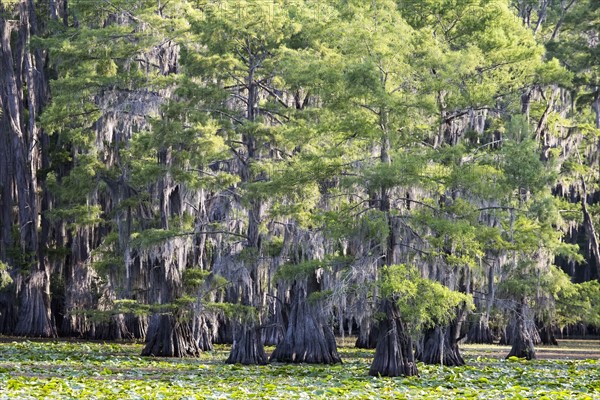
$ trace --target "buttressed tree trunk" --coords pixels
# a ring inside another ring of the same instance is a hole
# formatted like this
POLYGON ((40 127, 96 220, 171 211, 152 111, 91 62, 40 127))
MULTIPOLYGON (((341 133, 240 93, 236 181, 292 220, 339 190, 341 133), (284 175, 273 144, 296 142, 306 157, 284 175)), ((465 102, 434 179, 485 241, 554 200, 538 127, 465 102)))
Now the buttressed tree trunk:
MULTIPOLYGON (((152 287, 156 288, 157 297, 151 300, 156 303, 166 305, 171 304, 183 294, 183 272, 187 265, 187 258, 190 253, 191 242, 189 238, 173 238, 167 240, 149 252, 146 263, 152 270, 150 279, 152 287)), ((183 311, 177 310, 171 313, 153 315, 150 320, 145 346, 141 355, 148 355, 168 357, 199 356, 200 351, 189 321, 182 317, 183 311)), ((169 230, 169 217, 176 215, 181 209, 181 199, 168 174, 160 180, 158 187, 160 196, 160 210, 163 229, 169 230)), ((166 166, 170 164, 170 151, 159 151, 159 161, 166 166)))
MULTIPOLYGON (((51 314, 50 287, 50 272, 43 253, 44 245, 39 245, 38 228, 40 227, 37 173, 42 165, 41 158, 43 150, 40 145, 48 142, 43 139, 44 132, 38 127, 36 120, 48 98, 48 85, 44 73, 44 59, 39 51, 30 47, 30 37, 36 33, 38 23, 33 0, 22 0, 16 8, 18 20, 5 19, 8 13, 4 6, 0 4, 0 51, 2 70, 0 77, 2 104, 2 118, 6 120, 6 124, 0 124, 8 127, 7 143, 11 148, 12 161, 14 166, 13 186, 15 195, 11 202, 16 203, 18 211, 16 219, 20 235, 18 245, 19 260, 11 260, 18 270, 13 272, 20 276, 20 285, 16 287, 19 297, 18 320, 14 331, 16 335, 50 337, 56 335, 56 330, 51 314), (11 35, 16 30, 16 49, 12 48, 11 35)), ((5 204, 10 199, 4 198, 5 204)))
POLYGON ((553 327, 552 324, 542 323, 540 323, 539 334, 541 340, 541 344, 545 345, 549 345, 558 346, 558 342, 554 333, 553 327))
POLYGON ((512 357, 513 356, 530 360, 536 358, 536 354, 533 340, 529 331, 527 328, 526 318, 527 306, 521 302, 520 302, 514 314, 515 322, 511 338, 511 343, 512 347, 510 352, 506 358, 512 357))
POLYGON ((414 357, 412 340, 406 331, 404 324, 400 318, 400 313, 397 304, 391 299, 384 299, 381 304, 380 311, 384 317, 379 323, 379 336, 374 359, 369 372, 370 376, 386 376, 390 377, 403 376, 414 376, 418 375, 418 371, 414 357))
POLYGON ((354 347, 365 349, 375 349, 377 344, 377 339, 379 335, 378 327, 369 321, 364 321, 360 326, 360 330, 354 347))
MULTIPOLYGON (((147 333, 145 346, 141 354, 145 356, 176 357, 194 357, 199 355, 201 350, 193 332, 191 324, 183 308, 163 313, 158 313, 151 316, 147 333)), ((158 296, 153 302, 159 304, 168 305, 181 296, 182 278, 182 265, 185 261, 185 254, 187 250, 183 239, 174 239, 173 242, 162 245, 147 261, 148 265, 152 266, 151 281, 153 287, 157 288, 158 296)))
POLYGON ((457 317, 446 326, 441 327, 437 326, 426 331, 416 358, 421 361, 427 364, 441 364, 447 366, 461 366, 466 364, 460 353, 458 345, 461 335, 462 325, 466 318, 467 309, 461 308, 457 310, 457 317))
POLYGON ((286 332, 282 340, 277 346, 270 359, 272 361, 300 363, 312 363, 327 364, 340 363, 341 359, 338 353, 334 335, 332 329, 321 320, 316 306, 310 304, 304 288, 296 288, 286 332))
POLYGON ((425 334, 421 348, 416 358, 426 364, 442 364, 446 366, 460 366, 466 364, 460 353, 458 348, 458 344, 455 337, 458 324, 454 323, 447 327, 435 327, 428 330, 425 334))
MULTIPOLYGON (((188 258, 191 253, 192 242, 189 237, 183 238, 178 237, 168 239, 148 252, 146 263, 151 270, 150 277, 151 287, 155 289, 156 297, 151 302, 166 305, 171 304, 183 295, 183 272, 188 266, 188 258)), ((200 350, 194 337, 190 321, 182 316, 185 311, 178 309, 170 313, 153 315, 150 320, 146 340, 146 344, 141 355, 148 355, 168 357, 199 356, 200 350)), ((165 230, 169 230, 169 220, 173 217, 180 217, 183 209, 182 187, 174 182, 171 176, 168 172, 159 181, 157 188, 159 196, 159 204, 161 228, 165 230)), ((158 163, 165 166, 172 166, 172 148, 158 150, 158 163)))
POLYGON ((252 322, 243 322, 241 325, 236 327, 236 332, 234 332, 234 341, 229 356, 225 362, 229 364, 258 365, 262 365, 267 363, 267 357, 262 344, 259 328, 252 322))
POLYGON ((475 315, 470 319, 469 323, 470 323, 466 339, 467 343, 482 344, 492 344, 494 340, 491 330, 489 326, 489 316, 485 313, 479 315, 475 315))
MULTIPOLYGON (((248 320, 237 326, 234 330, 233 345, 226 363, 238 363, 246 365, 253 364, 263 364, 267 361, 259 328, 255 323, 260 323, 260 317, 255 320, 248 320)), ((260 198, 250 198, 247 213, 247 227, 246 232, 248 248, 258 255, 261 250, 261 240, 260 225, 262 220, 264 204, 260 198)), ((251 123, 255 122, 258 115, 259 89, 255 74, 257 66, 262 62, 261 56, 251 56, 248 63, 248 73, 246 77, 246 87, 248 95, 246 107, 246 120, 251 123)), ((253 133, 246 132, 241 137, 247 154, 246 159, 241 168, 240 175, 243 183, 251 182, 258 178, 251 168, 251 164, 261 158, 257 139, 253 133)), ((260 260, 248 260, 247 267, 250 272, 251 281, 242 288, 242 305, 247 306, 255 306, 258 301, 262 290, 258 272, 260 265, 260 260)))
POLYGON ((262 342, 267 346, 276 346, 283 338, 283 328, 287 325, 288 315, 284 313, 283 306, 283 301, 276 296, 272 296, 268 304, 268 318, 265 326, 262 330, 262 342))
POLYGON ((189 322, 180 320, 176 316, 169 314, 156 314, 151 317, 146 344, 142 352, 142 356, 182 357, 200 356, 200 349, 197 342, 191 339, 193 335, 189 322))
POLYGON ((495 263, 493 263, 487 267, 487 282, 488 290, 485 296, 485 308, 482 313, 471 316, 470 323, 466 339, 468 343, 493 344, 494 340, 494 336, 489 324, 491 311, 495 301, 496 286, 495 281, 495 263))
POLYGON ((594 225, 593 220, 587 205, 588 198, 587 188, 585 180, 582 176, 581 181, 583 191, 581 195, 581 202, 584 219, 583 223, 589 244, 589 247, 592 259, 596 266, 597 279, 600 279, 600 241, 594 225))

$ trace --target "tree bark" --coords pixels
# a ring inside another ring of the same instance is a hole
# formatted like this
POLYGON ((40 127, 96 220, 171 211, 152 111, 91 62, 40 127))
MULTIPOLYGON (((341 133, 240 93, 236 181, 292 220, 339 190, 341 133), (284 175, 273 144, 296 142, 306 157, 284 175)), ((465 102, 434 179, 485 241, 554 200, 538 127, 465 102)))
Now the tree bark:
POLYGON ((369 372, 370 376, 386 376, 390 377, 403 376, 417 376, 418 372, 414 357, 412 340, 407 333, 403 323, 401 320, 397 304, 391 299, 382 300, 380 308, 381 313, 385 316, 379 323, 379 336, 374 359, 369 372))
POLYGON ((227 318, 222 315, 217 315, 217 322, 218 325, 217 330, 217 334, 214 340, 214 344, 233 344, 234 340, 234 333, 233 322, 227 318))
POLYGON ((375 349, 377 345, 377 340, 379 336, 379 331, 378 326, 367 322, 361 324, 359 332, 355 345, 355 347, 365 349, 375 349))
POLYGON ((44 75, 43 59, 38 50, 32 50, 30 46, 30 36, 36 33, 37 22, 33 0, 22 0, 18 6, 19 21, 17 25, 17 49, 13 50, 11 44, 12 23, 4 19, 6 12, 4 6, 0 4, 0 37, 2 72, 0 81, 3 110, 2 118, 6 119, 9 129, 8 134, 14 168, 14 188, 16 193, 17 213, 17 221, 20 233, 19 242, 20 260, 12 260, 23 276, 22 287, 18 288, 20 305, 18 321, 14 331, 16 335, 49 337, 56 336, 56 329, 51 314, 50 287, 50 272, 43 253, 44 245, 40 246, 38 232, 40 226, 38 193, 37 172, 41 166, 41 158, 40 143, 44 143, 43 133, 37 126, 36 119, 47 99, 47 82, 44 75))
MULTIPOLYGON (((14 174, 13 165, 14 165, 10 138, 9 134, 10 128, 9 121, 5 116, 7 113, 3 98, 3 93, 0 93, 0 260, 3 260, 10 265, 12 261, 9 257, 9 251, 14 245, 12 236, 13 216, 12 209, 13 211, 13 180, 14 174)), ((1 82, 5 81, 0 76, 1 82)))
POLYGON ((445 328, 439 327, 435 327, 426 331, 424 337, 422 345, 417 353, 416 358, 426 364, 433 364, 449 366, 461 366, 466 364, 460 353, 456 337, 456 332, 458 324, 456 322, 445 328))
POLYGON ((581 197, 581 202, 583 215, 584 219, 583 224, 586 232, 590 250, 591 255, 595 263, 596 267, 596 278, 600 281, 600 245, 597 232, 596 231, 591 214, 590 213, 587 204, 587 188, 586 183, 583 177, 581 177, 582 190, 581 197))
POLYGON ((269 346, 277 346, 283 338, 285 328, 288 324, 288 319, 286 314, 284 317, 283 302, 277 297, 273 296, 268 305, 269 309, 267 322, 262 331, 262 340, 264 345, 269 346))
POLYGON ((140 355, 145 356, 176 357, 196 357, 200 355, 200 349, 196 341, 193 336, 192 330, 187 322, 179 320, 176 315, 166 314, 154 314, 151 318, 146 344, 140 355))
MULTIPOLYGON (((169 239, 154 248, 145 262, 152 269, 151 286, 156 289, 155 298, 150 300, 155 303, 166 305, 170 304, 183 295, 183 285, 182 278, 183 272, 187 267, 187 256, 192 252, 188 248, 188 239, 176 239, 169 239)), ((148 333, 142 355, 147 355, 171 357, 199 356, 200 349, 188 322, 184 322, 180 315, 180 309, 167 314, 154 314, 149 321, 148 333)), ((161 229, 169 230, 169 218, 176 216, 181 216, 182 200, 179 194, 180 187, 175 185, 171 177, 168 173, 158 182, 161 229)), ((171 166, 173 149, 169 148, 158 150, 158 159, 160 165, 171 166)))
POLYGON ((549 345, 558 346, 558 342, 554 333, 554 332, 553 328, 551 324, 543 324, 539 330, 539 334, 541 339, 541 344, 545 345, 549 345))
POLYGON ((101 340, 115 340, 119 341, 124 340, 130 340, 134 338, 132 334, 129 331, 126 325, 125 316, 121 314, 110 315, 109 321, 104 323, 98 324, 95 329, 94 339, 101 340))
POLYGON ((483 313, 482 315, 477 315, 470 321, 471 325, 468 330, 466 339, 467 343, 480 344, 492 344, 494 341, 494 337, 491 330, 489 326, 489 317, 487 313, 483 313))
POLYGON ((332 330, 328 325, 323 323, 319 317, 318 311, 314 306, 310 304, 303 288, 298 288, 295 295, 286 332, 282 340, 277 346, 270 358, 270 361, 301 363, 332 364, 342 362, 338 353, 334 335, 332 330))
POLYGON ((229 356, 225 362, 229 364, 258 365, 263 365, 267 363, 267 357, 257 328, 246 322, 241 325, 234 334, 234 341, 229 356))
POLYGON ((200 315, 195 317, 194 322, 192 326, 192 331, 196 342, 198 347, 202 351, 212 351, 214 338, 212 322, 204 315, 200 315))
MULTIPOLYGON (((233 345, 226 363, 255 364, 264 364, 267 360, 259 328, 255 324, 259 321, 249 320, 241 323, 234 332, 233 345)), ((266 54, 253 54, 250 43, 246 42, 247 50, 250 55, 247 61, 248 70, 245 79, 248 95, 247 99, 245 120, 250 123, 255 123, 259 110, 259 86, 256 80, 256 73, 266 54)), ((261 246, 260 224, 262 219, 263 209, 263 202, 257 198, 250 198, 247 210, 247 248, 253 251, 258 256, 261 246)), ((246 184, 252 182, 257 178, 252 170, 252 164, 259 159, 259 152, 256 138, 252 132, 243 132, 242 140, 247 155, 241 166, 240 175, 242 182, 246 184)), ((248 263, 248 268, 250 272, 251 282, 242 288, 242 304, 248 306, 254 306, 259 299, 262 290, 258 275, 259 261, 251 259, 248 263)))
MULTIPOLYGON (((177 310, 164 314, 155 314, 150 318, 145 346, 141 354, 165 357, 194 357, 199 355, 200 351, 196 338, 189 323, 181 316, 182 310, 177 310)), ((187 254, 187 249, 178 247, 186 245, 182 243, 176 244, 170 242, 157 250, 157 254, 146 262, 150 265, 157 261, 159 265, 153 267, 154 273, 151 279, 151 285, 156 288, 157 299, 152 299, 154 303, 168 305, 181 296, 182 288, 181 274, 185 267, 184 262, 178 255, 187 254), (175 257, 166 253, 175 253, 175 257)))
POLYGON ((527 307, 522 301, 518 306, 514 314, 515 323, 513 326, 513 331, 511 335, 510 334, 512 347, 510 352, 506 358, 513 357, 513 356, 530 360, 536 358, 536 354, 533 339, 527 325, 526 316, 527 307))

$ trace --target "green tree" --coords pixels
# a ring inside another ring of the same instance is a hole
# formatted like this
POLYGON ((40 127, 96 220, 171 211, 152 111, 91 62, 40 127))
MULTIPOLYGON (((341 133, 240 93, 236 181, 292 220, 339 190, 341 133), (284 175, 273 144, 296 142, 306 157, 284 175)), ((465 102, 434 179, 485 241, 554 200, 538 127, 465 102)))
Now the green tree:
POLYGON ((66 288, 62 332, 79 335, 93 334, 104 338, 144 338, 147 327, 146 316, 114 314, 108 323, 95 327, 81 310, 93 308, 110 309, 115 300, 134 299, 142 303, 152 301, 147 292, 147 259, 130 247, 130 236, 145 225, 144 217, 159 199, 143 193, 149 187, 140 187, 133 181, 130 161, 121 152, 129 147, 133 135, 150 128, 150 118, 157 115, 164 100, 168 95, 169 75, 177 69, 177 44, 171 39, 178 36, 183 27, 180 19, 164 17, 181 13, 183 2, 170 2, 168 7, 153 1, 128 2, 115 0, 106 2, 101 7, 86 1, 73 1, 64 8, 64 25, 54 24, 54 33, 40 42, 48 48, 56 78, 52 84, 53 97, 42 118, 42 123, 52 136, 53 144, 51 163, 47 172, 56 206, 49 215, 55 223, 57 236, 51 246, 58 253, 68 248, 71 262, 65 269, 58 270, 66 288), (95 277, 100 276, 101 284, 94 288, 95 277))
POLYGON ((32 43, 33 36, 45 34, 44 26, 49 16, 45 13, 37 14, 33 1, 0 3, 0 51, 2 62, 0 108, 0 153, 3 163, 0 174, 0 202, 2 210, 0 221, 0 259, 11 267, 10 274, 15 278, 14 290, 8 296, 18 296, 18 302, 14 299, 1 299, 4 306, 0 328, 3 332, 20 335, 50 337, 56 336, 56 327, 52 316, 50 304, 50 277, 51 269, 45 249, 45 244, 49 230, 48 219, 39 216, 49 208, 48 193, 45 186, 43 170, 48 168, 48 136, 40 126, 38 117, 49 100, 49 87, 46 75, 46 64, 43 51, 32 43))
MULTIPOLYGON (((302 4, 297 7, 288 6, 281 2, 270 4, 246 2, 224 2, 218 7, 209 3, 201 5, 192 17, 192 30, 196 36, 193 46, 186 47, 184 57, 188 73, 200 81, 198 88, 211 93, 202 100, 202 108, 217 121, 231 156, 229 169, 239 177, 239 184, 232 186, 236 211, 245 214, 243 219, 245 242, 242 249, 231 247, 231 253, 223 256, 230 263, 222 273, 232 282, 231 300, 246 306, 264 307, 264 282, 262 277, 267 266, 264 261, 266 236, 264 232, 267 195, 256 190, 257 183, 271 180, 268 169, 270 159, 286 157, 277 144, 277 129, 290 119, 285 110, 295 104, 287 99, 290 93, 283 90, 279 64, 287 57, 292 57, 294 46, 301 48, 302 44, 294 44, 294 40, 300 40, 301 25, 295 14, 302 8, 302 4)), ((227 363, 259 364, 267 361, 257 325, 258 320, 244 321, 235 328, 234 344, 227 363)), ((302 104, 301 93, 294 93, 296 103, 302 104)))
MULTIPOLYGON (((380 292, 382 299, 377 316, 381 319, 379 326, 379 336, 374 359, 369 374, 375 376, 410 376, 418 374, 413 352, 412 335, 424 329, 446 324, 455 318, 455 309, 460 306, 471 304, 471 297, 451 290, 441 284, 422 277, 416 268, 401 265, 383 267, 381 271, 380 292)), ((440 359, 444 360, 443 347, 437 350, 442 353, 440 359)), ((426 344, 436 346, 438 343, 426 344)))

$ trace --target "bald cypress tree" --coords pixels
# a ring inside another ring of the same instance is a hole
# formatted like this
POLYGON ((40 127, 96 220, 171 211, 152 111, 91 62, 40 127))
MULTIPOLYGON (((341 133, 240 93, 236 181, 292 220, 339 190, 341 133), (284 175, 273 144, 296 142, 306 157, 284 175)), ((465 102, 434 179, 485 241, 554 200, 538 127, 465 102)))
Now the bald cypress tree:
POLYGON ((2 330, 19 335, 51 337, 57 333, 50 306, 50 268, 45 251, 45 243, 48 233, 48 222, 43 214, 48 207, 42 170, 48 167, 48 141, 45 131, 40 127, 38 118, 49 98, 49 85, 46 75, 45 57, 42 50, 32 45, 32 37, 41 33, 47 14, 38 15, 33 1, 21 1, 16 3, 0 6, 0 34, 2 69, 0 85, 2 89, 0 123, 2 130, 3 161, 5 165, 0 173, 1 199, 4 208, 2 220, 0 255, 11 267, 11 275, 17 278, 13 293, 19 298, 18 310, 14 305, 4 304, 7 314, 2 330), (16 216, 10 215, 10 210, 14 204, 17 208, 16 216), (13 240, 13 231, 17 234, 13 240))

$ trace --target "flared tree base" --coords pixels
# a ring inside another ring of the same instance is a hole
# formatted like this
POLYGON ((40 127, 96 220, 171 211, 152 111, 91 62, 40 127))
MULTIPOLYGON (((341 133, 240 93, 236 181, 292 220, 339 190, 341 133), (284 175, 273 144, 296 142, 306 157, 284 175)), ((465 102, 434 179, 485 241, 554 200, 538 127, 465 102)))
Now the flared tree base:
POLYGON ((517 332, 513 340, 512 348, 510 352, 506 358, 514 357, 523 358, 529 360, 536 359, 536 355, 535 348, 533 341, 526 330, 522 330, 524 331, 517 332))
POLYGON ((134 338, 133 334, 129 330, 126 323, 125 318, 123 314, 117 314, 110 317, 109 321, 96 325, 93 338, 97 340, 130 340, 134 338))
POLYGON ((460 353, 457 342, 453 341, 449 334, 438 327, 426 331, 422 347, 421 348, 416 357, 420 361, 426 364, 442 364, 446 366, 461 366, 466 364, 460 353))
POLYGON ((494 336, 491 329, 490 329, 487 317, 485 318, 482 317, 472 322, 466 336, 466 343, 477 344, 494 344, 494 336))
POLYGON ((261 338, 256 328, 250 327, 243 325, 235 335, 232 347, 228 358, 225 362, 229 364, 258 365, 263 365, 267 363, 267 358, 261 338))
POLYGON ((400 318, 399 311, 396 303, 391 300, 384 300, 380 308, 385 317, 378 325, 379 335, 374 359, 369 372, 370 376, 386 376, 390 377, 405 376, 413 376, 418 375, 418 371, 414 358, 412 341, 406 332, 403 324, 400 318))
POLYGON ((545 345, 554 346, 558 346, 558 342, 555 335, 551 325, 544 325, 539 331, 539 335, 541 340, 541 344, 545 345))
POLYGON ((334 335, 330 327, 321 323, 321 321, 315 316, 313 311, 305 298, 298 298, 292 307, 287 329, 284 337, 277 346, 270 359, 272 361, 299 363, 328 364, 340 363, 341 359, 338 353, 334 335))
POLYGON ((210 320, 204 316, 200 314, 194 321, 192 329, 194 337, 195 336, 198 347, 201 351, 213 351, 213 343, 214 337, 213 333, 212 324, 210 320))
POLYGON ((360 332, 355 344, 355 348, 366 349, 375 349, 377 345, 377 339, 379 335, 378 326, 369 326, 363 329, 361 326, 360 332))
POLYGON ((44 271, 35 271, 30 276, 25 283, 21 293, 21 307, 19 311, 18 319, 14 333, 17 336, 40 337, 44 337, 48 338, 57 336, 56 328, 50 314, 50 304, 49 289, 45 289, 47 279, 44 271))
MULTIPOLYGON (((513 357, 524 358, 528 360, 535 359, 536 357, 534 337, 533 336, 531 326, 535 326, 532 321, 526 319, 526 313, 527 309, 526 305, 522 304, 516 311, 511 325, 512 329, 510 330, 507 329, 507 333, 510 332, 511 342, 512 347, 510 352, 506 358, 513 357)), ((533 329, 533 333, 538 334, 537 329, 533 329)))
POLYGON ((196 357, 200 355, 200 351, 189 324, 180 321, 175 317, 171 315, 166 315, 153 315, 151 318, 145 347, 142 351, 141 356, 178 357, 196 357))

